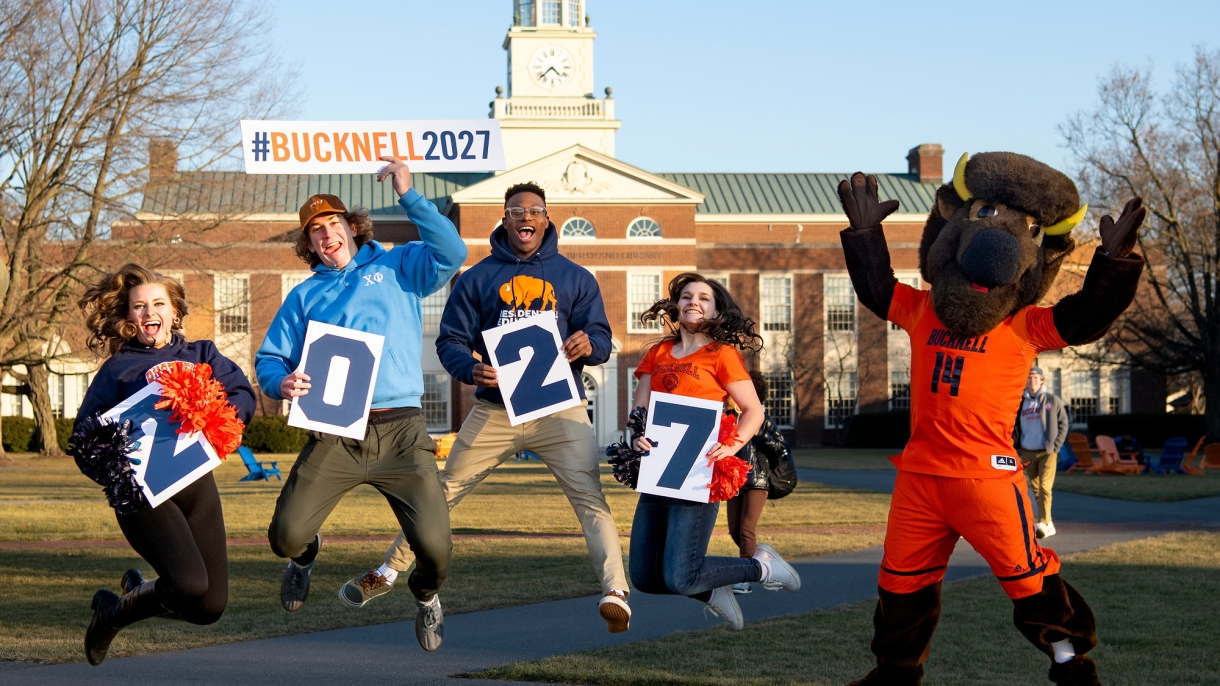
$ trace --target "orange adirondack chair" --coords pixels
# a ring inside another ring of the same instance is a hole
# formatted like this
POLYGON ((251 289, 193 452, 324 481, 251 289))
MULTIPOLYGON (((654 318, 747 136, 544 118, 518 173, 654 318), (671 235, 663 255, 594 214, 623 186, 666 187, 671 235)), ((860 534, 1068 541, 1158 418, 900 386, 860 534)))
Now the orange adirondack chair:
MULTIPOLYGON (((1198 467, 1194 466, 1194 462, 1204 442, 1206 437, 1204 436, 1198 440, 1190 454, 1183 458, 1182 467, 1187 474, 1192 475, 1201 476, 1203 473, 1202 465, 1198 467)), ((1204 462, 1207 456, 1204 456, 1204 462)))
POLYGON ((1096 470, 1100 473, 1121 474, 1137 474, 1142 470, 1142 466, 1131 456, 1125 458, 1120 454, 1112 436, 1098 435, 1095 440, 1098 451, 1102 457, 1102 465, 1096 470))
POLYGON ((1098 464, 1094 462, 1092 450, 1089 445, 1087 436, 1084 434, 1073 432, 1068 434, 1068 442, 1073 453, 1077 457, 1077 462, 1066 470, 1068 472, 1082 472, 1086 474, 1090 474, 1097 473, 1098 464))
POLYGON ((1220 443, 1213 443, 1204 446, 1204 455, 1199 467, 1200 472, 1209 469, 1220 469, 1220 443))

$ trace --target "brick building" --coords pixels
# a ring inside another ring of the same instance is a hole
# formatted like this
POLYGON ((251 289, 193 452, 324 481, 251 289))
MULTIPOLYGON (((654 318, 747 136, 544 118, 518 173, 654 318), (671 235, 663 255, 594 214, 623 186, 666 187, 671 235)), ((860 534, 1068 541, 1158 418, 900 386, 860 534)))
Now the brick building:
MULTIPOLYGON (((591 402, 590 413, 603 445, 618 438, 634 387, 633 369, 660 331, 641 326, 637 315, 660 298, 671 276, 691 269, 723 281, 758 325, 767 349, 748 361, 770 379, 769 411, 800 445, 836 443, 848 415, 907 407, 910 349, 905 333, 881 321, 858 305, 845 269, 838 233, 846 224, 834 187, 850 173, 678 173, 646 171, 614 158, 614 135, 618 126, 609 89, 601 100, 593 97, 593 39, 582 0, 515 0, 514 22, 503 44, 508 56, 508 92, 498 90, 489 115, 500 120, 509 170, 500 173, 414 174, 414 186, 455 223, 469 248, 468 267, 489 254, 488 238, 502 216, 504 189, 517 182, 534 181, 546 188, 549 214, 560 233, 560 252, 596 274, 614 334, 614 355, 606 365, 587 369, 583 380, 591 402)), ((135 223, 114 227, 112 239, 140 245, 140 259, 183 280, 193 312, 186 320, 188 338, 213 338, 221 350, 252 373, 254 353, 286 293, 310 274, 291 248, 298 232, 297 209, 313 193, 331 193, 371 211, 377 240, 392 244, 418 238, 388 184, 377 184, 372 175, 274 176, 177 171, 174 150, 153 146, 156 176, 135 223)), ((917 241, 943 175, 942 146, 924 143, 907 151, 905 173, 878 173, 882 197, 900 199, 902 208, 885 225, 898 278, 919 285, 917 241)), ((1069 398, 1081 421, 1088 413, 1132 411, 1131 378, 1122 368, 1089 366, 1069 353, 1044 356, 1051 389, 1069 398)), ((424 302, 425 410, 432 432, 455 430, 469 409, 473 389, 454 382, 442 369, 433 346, 448 289, 424 302)), ((82 359, 59 379, 64 389, 83 386, 82 359)), ((71 417, 75 390, 60 390, 61 411, 71 417)), ((282 404, 264 396, 261 413, 282 413, 282 404)), ((17 396, 5 396, 5 414, 14 413, 17 396)), ((1148 409, 1157 411, 1154 391, 1148 409)))

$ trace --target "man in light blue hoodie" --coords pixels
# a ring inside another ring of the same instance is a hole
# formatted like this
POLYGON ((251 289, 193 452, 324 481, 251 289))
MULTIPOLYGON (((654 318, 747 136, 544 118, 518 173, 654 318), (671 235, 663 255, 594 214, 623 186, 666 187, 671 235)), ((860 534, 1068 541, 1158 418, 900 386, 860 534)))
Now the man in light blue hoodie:
POLYGON ((424 388, 420 362, 422 342, 421 300, 447 283, 464 263, 468 252, 454 225, 412 187, 407 165, 392 157, 381 158, 390 163, 377 176, 379 183, 389 177, 408 218, 417 226, 422 240, 388 250, 372 239, 372 223, 366 210, 348 211, 339 197, 315 194, 300 208, 301 233, 296 246, 297 255, 310 264, 314 274, 287 295, 256 356, 257 378, 264 393, 282 400, 310 393, 310 377, 298 371, 307 325, 311 320, 385 336, 382 359, 375 382, 372 407, 364 439, 359 441, 313 431, 283 486, 268 532, 271 548, 278 556, 289 558, 281 589, 281 603, 289 612, 301 608, 308 595, 311 575, 321 543, 320 527, 344 494, 361 484, 371 484, 386 497, 419 563, 407 582, 417 603, 416 634, 424 650, 437 650, 443 638, 443 616, 437 592, 445 578, 450 559, 451 541, 448 508, 436 475, 435 445, 427 434, 420 403, 424 388))

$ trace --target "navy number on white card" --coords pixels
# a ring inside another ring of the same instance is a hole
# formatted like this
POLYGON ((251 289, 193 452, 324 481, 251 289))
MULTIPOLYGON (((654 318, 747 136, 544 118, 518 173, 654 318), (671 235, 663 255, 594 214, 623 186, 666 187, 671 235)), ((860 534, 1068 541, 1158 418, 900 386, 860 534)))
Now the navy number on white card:
POLYGON ((543 383, 553 366, 558 356, 552 334, 542 327, 533 326, 503 335, 495 349, 498 364, 502 366, 522 360, 521 351, 526 348, 532 348, 533 354, 510 398, 514 410, 517 415, 522 415, 569 400, 572 395, 567 380, 563 379, 547 384, 543 383))
POLYGON ((194 442, 175 455, 179 435, 174 424, 169 421, 170 412, 154 408, 161 399, 158 395, 150 395, 128 409, 119 420, 130 419, 136 424, 131 439, 138 440, 145 436, 143 425, 151 418, 155 423, 154 435, 150 436, 152 446, 146 457, 147 463, 143 480, 155 496, 209 461, 209 455, 199 441, 194 442))
POLYGON ((309 420, 336 426, 349 426, 363 417, 370 387, 374 382, 373 373, 376 358, 365 342, 329 334, 320 337, 312 343, 304 371, 311 379, 312 392, 298 398, 298 405, 309 420), (346 378, 329 378, 332 372, 339 372, 346 367, 346 378), (342 388, 341 394, 330 392, 336 388, 342 388))
POLYGON ((716 426, 719 419, 719 413, 711 409, 679 405, 658 401, 654 406, 653 425, 669 427, 675 424, 686 425, 686 429, 668 464, 657 482, 658 487, 680 490, 696 460, 702 457, 702 449, 709 435, 716 426))

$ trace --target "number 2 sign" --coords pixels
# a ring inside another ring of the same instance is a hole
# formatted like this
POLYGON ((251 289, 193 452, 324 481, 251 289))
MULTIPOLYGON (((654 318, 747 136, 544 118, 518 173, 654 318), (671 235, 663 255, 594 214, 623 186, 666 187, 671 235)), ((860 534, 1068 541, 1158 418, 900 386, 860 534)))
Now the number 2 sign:
POLYGON ((534 316, 484 331, 483 335, 492 366, 496 369, 500 389, 512 427, 582 404, 569 363, 562 350, 562 341, 554 312, 547 311, 534 316))
POLYGON ((161 400, 161 383, 151 383, 104 414, 102 418, 119 422, 130 420, 136 425, 131 437, 138 444, 130 456, 136 479, 150 505, 155 508, 201 477, 220 465, 221 461, 201 432, 182 434, 177 433, 180 423, 170 423, 170 410, 157 410, 154 405, 161 400))
POLYGON ((723 403, 654 391, 650 396, 645 436, 656 443, 649 453, 641 459, 636 491, 699 502, 709 502, 713 468, 708 463, 707 454, 717 440, 723 403))

